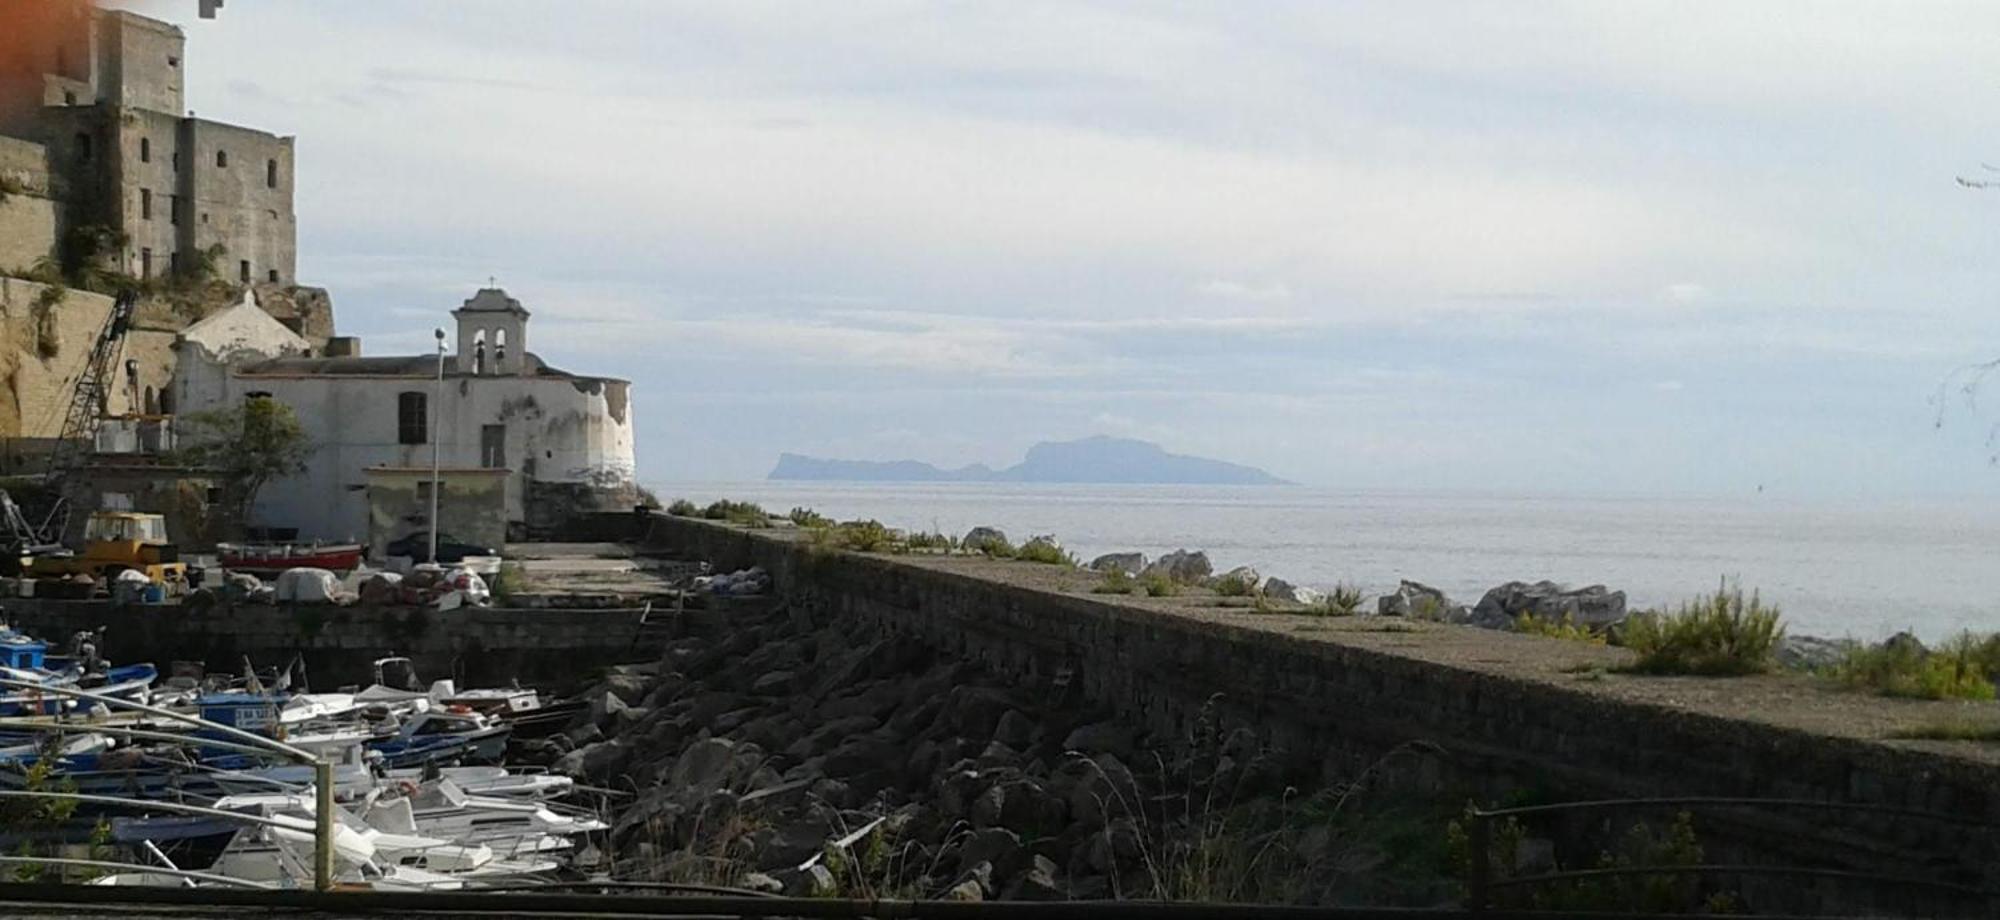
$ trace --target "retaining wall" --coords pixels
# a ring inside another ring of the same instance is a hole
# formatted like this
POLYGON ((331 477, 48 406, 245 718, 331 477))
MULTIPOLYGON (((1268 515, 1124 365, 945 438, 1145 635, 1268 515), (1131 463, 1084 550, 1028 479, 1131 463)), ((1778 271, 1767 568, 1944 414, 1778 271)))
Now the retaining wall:
POLYGON ((203 611, 174 606, 116 606, 104 601, 6 600, 7 618, 20 628, 60 646, 77 630, 104 629, 102 651, 114 663, 153 661, 165 675, 173 661, 203 661, 213 670, 240 674, 246 656, 259 667, 282 666, 302 654, 314 689, 369 682, 372 661, 392 654, 409 656, 423 679, 457 678, 462 686, 495 686, 517 678, 525 685, 574 690, 604 666, 641 659, 657 653, 644 647, 640 610, 518 610, 487 608, 440 611, 424 607, 300 605, 219 605, 203 611))
MULTIPOLYGON (((1384 768, 1448 773, 1494 796, 1526 794, 1546 800, 1663 796, 1733 796, 1804 799, 1895 807, 2000 823, 2000 766, 1914 746, 1824 735, 1669 705, 1633 702, 1582 684, 1452 666, 1311 634, 1253 629, 1150 609, 1117 600, 1039 590, 965 573, 950 561, 809 551, 776 531, 750 531, 690 518, 613 516, 596 521, 597 539, 621 528, 656 548, 712 561, 720 571, 759 564, 771 572, 789 602, 816 617, 834 617, 864 628, 906 633, 1052 693, 1078 693, 1156 731, 1183 737, 1207 703, 1229 725, 1254 730, 1296 768, 1343 780, 1389 752, 1417 747, 1436 752, 1384 768)), ((1879 813, 1729 812, 1706 826, 1725 825, 1732 857, 1995 884, 1995 841, 1990 831, 1879 813)))

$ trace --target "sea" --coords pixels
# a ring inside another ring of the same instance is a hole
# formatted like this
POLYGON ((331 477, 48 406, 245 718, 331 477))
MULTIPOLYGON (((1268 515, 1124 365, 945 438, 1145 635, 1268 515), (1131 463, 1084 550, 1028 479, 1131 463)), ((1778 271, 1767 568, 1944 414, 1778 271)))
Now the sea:
POLYGON ((777 513, 804 506, 838 519, 873 518, 891 526, 961 535, 974 526, 999 526, 1015 541, 1050 533, 1084 561, 1107 552, 1203 550, 1220 572, 1239 565, 1322 590, 1343 583, 1358 586, 1372 599, 1407 578, 1437 586, 1458 602, 1475 603, 1487 589, 1511 580, 1598 584, 1626 592, 1631 609, 1670 608, 1728 582, 1779 606, 1792 634, 1876 640, 1904 630, 1932 642, 1963 630, 2000 631, 2000 498, 1810 501, 1756 495, 1730 498, 1580 497, 1349 491, 1280 487, 788 482, 652 483, 662 500, 752 500, 777 513))

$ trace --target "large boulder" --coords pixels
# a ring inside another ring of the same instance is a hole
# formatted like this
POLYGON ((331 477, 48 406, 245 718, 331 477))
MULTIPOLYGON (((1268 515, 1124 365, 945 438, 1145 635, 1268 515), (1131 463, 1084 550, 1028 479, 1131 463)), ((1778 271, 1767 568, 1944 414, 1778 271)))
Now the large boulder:
POLYGON ((1263 586, 1263 595, 1269 600, 1288 603, 1301 603, 1299 587, 1283 579, 1274 576, 1266 580, 1263 586))
POLYGON ((1147 559, 1143 553, 1132 552, 1130 553, 1111 553, 1102 555, 1092 560, 1088 566, 1092 571, 1105 572, 1118 571, 1131 576, 1138 576, 1147 567, 1147 559))
POLYGON ((594 782, 605 782, 621 771, 632 756, 632 749, 615 740, 595 742, 570 752, 558 760, 553 768, 556 773, 572 776, 594 782))
POLYGON ((1004 531, 998 528, 985 526, 977 526, 968 531, 961 541, 962 548, 968 552, 980 553, 988 552, 990 548, 1011 545, 1004 531))
POLYGON ((1517 581, 1504 584, 1488 591, 1472 611, 1470 623, 1486 628, 1505 629, 1524 613, 1549 622, 1571 621, 1576 625, 1600 631, 1624 619, 1626 612, 1626 597, 1623 591, 1611 591, 1600 585, 1571 589, 1550 581, 1544 580, 1531 584, 1517 581))
POLYGON ((1401 581, 1395 592, 1379 597, 1377 611, 1379 615, 1460 622, 1465 618, 1465 607, 1456 604, 1441 590, 1422 583, 1406 579, 1401 581))
POLYGON ((1262 575, 1251 566, 1239 566, 1213 578, 1210 584, 1221 593, 1254 594, 1262 583, 1262 575))
POLYGON ((1213 574, 1213 567, 1205 552, 1182 549, 1162 556, 1144 569, 1143 574, 1150 576, 1157 575, 1182 584, 1197 584, 1213 574))
POLYGON ((1776 659, 1781 666, 1791 670, 1820 671, 1831 669, 1841 664, 1858 645, 1853 639, 1834 640, 1809 636, 1787 634, 1782 638, 1775 652, 1776 659))

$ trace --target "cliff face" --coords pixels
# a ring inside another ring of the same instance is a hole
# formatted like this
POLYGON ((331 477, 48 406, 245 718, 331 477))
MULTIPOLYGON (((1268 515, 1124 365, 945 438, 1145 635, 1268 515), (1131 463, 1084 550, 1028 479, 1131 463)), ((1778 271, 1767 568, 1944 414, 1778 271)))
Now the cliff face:
MULTIPOLYGON (((0 438, 52 438, 59 435, 74 384, 111 309, 112 297, 75 290, 51 291, 48 285, 0 277, 0 438)), ((148 389, 157 397, 171 378, 173 332, 137 326, 128 333, 121 359, 133 360, 138 373, 138 406, 126 386, 120 385, 112 395, 108 411, 116 414, 143 407, 148 389)))
MULTIPOLYGON (((111 309, 112 297, 73 289, 52 289, 45 284, 0 275, 0 438, 53 438, 59 436, 72 390, 111 309)), ((119 381, 106 408, 109 413, 158 412, 172 408, 160 402, 170 388, 175 369, 174 339, 193 321, 185 308, 150 298, 139 303, 119 357, 119 381), (122 366, 129 359, 136 370, 136 388, 124 384, 122 366)), ((289 325, 295 322, 309 331, 300 333, 319 349, 332 332, 332 308, 324 290, 260 284, 258 294, 267 311, 289 325)))

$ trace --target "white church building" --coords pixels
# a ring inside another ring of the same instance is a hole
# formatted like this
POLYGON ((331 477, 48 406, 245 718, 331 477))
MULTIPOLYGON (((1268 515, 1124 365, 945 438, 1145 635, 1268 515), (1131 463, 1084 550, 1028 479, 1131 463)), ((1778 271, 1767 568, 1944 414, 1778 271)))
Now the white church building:
MULTIPOLYGON (((445 476, 444 503, 452 503, 453 482, 503 480, 505 530, 516 537, 559 523, 571 510, 624 510, 634 504, 634 432, 629 381, 570 373, 551 367, 527 349, 529 311, 499 288, 485 288, 452 312, 457 332, 453 353, 440 355, 362 357, 353 339, 334 339, 323 356, 313 356, 310 343, 246 299, 185 328, 176 342, 177 360, 172 402, 178 414, 195 413, 263 395, 292 407, 309 439, 310 456, 303 474, 267 485, 259 494, 252 524, 297 530, 300 539, 385 541, 405 534, 387 534, 379 510, 371 532, 369 489, 388 480, 419 481, 426 497, 434 444, 445 476)), ((395 521, 406 533, 423 530, 422 518, 395 521)), ((442 512, 445 534, 452 535, 454 514, 442 512)))

